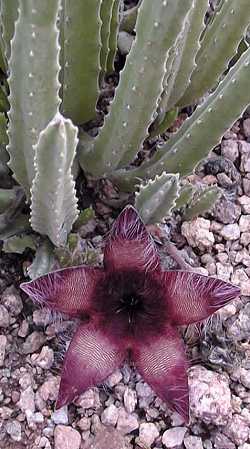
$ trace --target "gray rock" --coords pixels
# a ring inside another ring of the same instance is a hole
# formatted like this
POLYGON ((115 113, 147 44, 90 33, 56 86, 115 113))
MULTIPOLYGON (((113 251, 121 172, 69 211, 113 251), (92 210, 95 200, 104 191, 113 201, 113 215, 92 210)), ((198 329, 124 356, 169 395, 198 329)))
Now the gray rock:
POLYGON ((239 141, 239 148, 241 155, 241 163, 240 168, 243 173, 245 172, 248 173, 250 172, 250 144, 244 141, 239 141))
POLYGON ((60 379, 59 377, 51 376, 45 381, 39 389, 39 393, 42 399, 45 401, 49 400, 54 401, 56 400, 58 395, 59 389, 59 385, 60 379))
POLYGON ((7 328, 9 326, 10 322, 10 318, 8 310, 2 305, 0 305, 0 328, 7 328))
POLYGON ((101 405, 99 394, 99 392, 97 388, 90 388, 78 397, 75 401, 76 405, 86 409, 92 408, 93 409, 98 409, 101 405))
POLYGON ((12 286, 7 288, 4 292, 2 296, 2 300, 3 304, 7 309, 12 316, 18 316, 21 312, 23 308, 23 306, 21 298, 19 292, 15 289, 16 288, 12 286))
POLYGON ((23 320, 20 327, 18 331, 18 336, 23 337, 21 338, 25 338, 28 335, 29 331, 29 325, 27 320, 23 320))
MULTIPOLYGON (((84 446, 84 449, 125 449, 128 447, 124 438, 117 430, 113 429, 110 429, 104 428, 100 430, 92 441, 84 446)), ((72 449, 71 447, 70 445, 70 449, 72 449)))
POLYGON ((59 409, 54 411, 51 416, 52 421, 56 424, 62 424, 67 425, 69 420, 68 417, 68 410, 67 406, 64 406, 59 409))
POLYGON ((213 210, 213 215, 215 219, 224 224, 232 224, 236 222, 239 218, 241 213, 241 207, 233 202, 226 198, 221 198, 221 200, 217 202, 216 202, 215 206, 213 210))
POLYGON ((190 408, 194 416, 208 424, 225 425, 232 415, 231 395, 228 378, 221 374, 206 369, 206 368, 197 365, 191 368, 189 372, 190 405, 190 408))
POLYGON ((31 386, 29 386, 29 387, 22 391, 21 390, 20 398, 18 404, 21 409, 26 415, 27 418, 31 418, 35 410, 35 401, 34 392, 31 386))
POLYGON ((250 280, 245 270, 246 269, 240 268, 236 270, 235 270, 233 274, 231 279, 233 283, 240 286, 241 292, 242 295, 249 296, 250 294, 250 280))
POLYGON ((241 235, 240 239, 240 243, 244 246, 246 247, 247 246, 250 244, 250 232, 243 232, 241 235))
POLYGON ((139 437, 137 440, 137 444, 143 447, 151 447, 151 446, 159 436, 159 432, 158 429, 154 423, 141 423, 139 429, 139 437))
POLYGON ((243 120, 243 129, 244 133, 247 138, 250 137, 250 118, 246 118, 248 119, 243 120))
POLYGON ((9 421, 6 424, 6 431, 10 436, 12 440, 17 442, 21 441, 22 437, 21 429, 21 425, 16 419, 9 421))
POLYGON ((246 195, 242 195, 242 196, 238 198, 238 201, 241 206, 242 210, 242 212, 246 214, 250 214, 250 197, 246 195))
POLYGON ((191 221, 183 223, 181 229, 182 234, 187 240, 190 246, 199 248, 203 249, 212 247, 214 243, 214 236, 212 232, 210 232, 210 221, 203 218, 197 218, 191 221))
POLYGON ((250 435, 250 431, 249 426, 247 422, 242 416, 238 414, 234 414, 223 430, 223 434, 224 433, 237 445, 243 444, 243 443, 247 442, 248 439, 250 435))
POLYGON ((136 391, 131 389, 128 386, 125 390, 124 395, 124 404, 125 408, 128 413, 132 413, 135 409, 136 404, 137 402, 137 398, 136 391))
POLYGON ((110 388, 112 388, 120 382, 121 382, 122 378, 122 374, 120 370, 118 369, 117 369, 109 376, 105 382, 110 388))
POLYGON ((36 352, 44 343, 45 342, 45 338, 44 334, 40 332, 35 331, 28 335, 28 336, 23 344, 23 352, 24 354, 28 354, 36 352))
POLYGON ((0 335, 0 367, 3 366, 5 358, 5 355, 7 343, 7 339, 5 335, 0 335))
POLYGON ((224 239, 230 241, 236 240, 240 238, 240 229, 238 224, 236 223, 232 224, 224 225, 221 231, 221 234, 224 239))
POLYGON ((184 438, 184 445, 186 449, 203 449, 202 439, 200 437, 194 436, 188 436, 184 438))
POLYGON ((232 325, 227 328, 227 333, 229 337, 232 337, 237 340, 241 340, 249 337, 250 329, 250 303, 247 303, 240 311, 238 317, 233 323, 232 325))
POLYGON ((243 178, 243 188, 245 195, 250 195, 250 179, 247 178, 243 178))
MULTIPOLYGON (((39 449, 41 448, 44 449, 51 449, 51 445, 48 438, 44 436, 42 437, 37 437, 39 438, 39 442, 37 442, 38 446, 39 449)), ((36 445, 35 448, 37 447, 36 445)))
POLYGON ((70 427, 62 425, 58 425, 55 429, 54 436, 55 445, 55 449, 69 448, 72 449, 79 449, 80 447, 81 441, 81 437, 80 433, 76 430, 70 427))
POLYGON ((105 409, 104 410, 101 416, 101 420, 104 425, 111 426, 115 426, 117 422, 118 418, 119 412, 118 408, 113 404, 111 404, 105 409))
POLYGON ((22 390, 24 390, 31 386, 32 386, 33 381, 33 377, 31 373, 27 372, 22 375, 22 376, 19 380, 19 384, 22 390))
POLYGON ((77 426, 83 431, 87 431, 89 430, 91 425, 91 421, 90 418, 84 417, 82 418, 78 421, 77 426))
POLYGON ((47 346, 43 346, 43 347, 39 355, 36 354, 32 355, 31 359, 34 365, 38 366, 43 369, 49 369, 53 365, 54 359, 54 353, 52 349, 47 346))
POLYGON ((45 308, 39 308, 41 309, 36 309, 33 313, 33 322, 38 326, 42 326, 44 327, 51 322, 50 316, 51 314, 49 310, 45 308))
POLYGON ((240 217, 239 224, 240 232, 250 232, 250 215, 243 215, 240 217))
POLYGON ((216 271, 219 278, 226 281, 229 281, 231 276, 233 272, 233 268, 231 264, 225 264, 218 262, 216 264, 216 271))
POLYGON ((187 433, 187 428, 183 427, 177 427, 166 430, 163 434, 162 439, 162 444, 168 448, 173 448, 177 446, 180 446, 183 442, 186 431, 187 433))
POLYGON ((119 414, 117 424, 117 430, 118 430, 123 434, 127 434, 139 428, 139 424, 137 416, 134 414, 128 414, 124 408, 120 408, 119 410, 119 414))
POLYGON ((216 449, 235 449, 235 445, 227 436, 222 433, 218 432, 216 432, 216 433, 213 437, 213 439, 214 445, 216 449))
POLYGON ((228 139, 229 140, 222 140, 221 145, 221 152, 223 156, 229 159, 233 162, 235 162, 235 161, 239 156, 238 142, 236 140, 232 140, 228 139))

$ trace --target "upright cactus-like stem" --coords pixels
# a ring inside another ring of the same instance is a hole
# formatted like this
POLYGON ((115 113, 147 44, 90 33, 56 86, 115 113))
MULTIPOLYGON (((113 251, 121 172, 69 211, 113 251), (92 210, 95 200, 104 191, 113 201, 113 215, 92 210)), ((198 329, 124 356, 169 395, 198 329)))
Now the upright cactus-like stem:
POLYGON ((96 113, 95 108, 99 92, 98 82, 100 70, 100 62, 101 41, 100 37, 101 29, 100 10, 101 4, 101 0, 62 0, 62 8, 60 16, 60 35, 61 53, 60 57, 61 67, 60 80, 62 85, 60 93, 62 98, 62 113, 76 124, 80 124, 94 118, 96 113))
POLYGON ((242 36, 249 24, 250 14, 250 2, 245 0, 225 0, 222 4, 211 23, 207 28, 202 39, 200 48, 196 56, 196 67, 192 74, 190 83, 185 93, 178 103, 179 107, 193 103, 215 85, 218 81, 222 73, 226 70, 231 59, 236 52, 242 36))
POLYGON ((139 9, 136 30, 137 35, 126 61, 125 67, 121 74, 119 83, 111 109, 99 134, 89 151, 79 154, 81 166, 96 175, 110 172, 118 166, 126 166, 135 157, 148 133, 148 128, 154 119, 153 115, 157 107, 157 103, 162 91, 162 85, 165 72, 165 64, 168 52, 175 41, 182 23, 188 12, 192 0, 170 2, 166 0, 160 0, 156 3, 151 0, 144 0, 139 9))
POLYGON ((58 113, 41 133, 37 144, 35 148, 36 152, 36 166, 37 172, 32 185, 31 224, 34 230, 49 237, 52 242, 57 246, 64 245, 74 222, 78 216, 77 203, 73 178, 71 170, 78 140, 77 137, 77 129, 68 118, 66 119, 58 113))
POLYGON ((194 0, 193 5, 188 16, 187 27, 186 31, 183 36, 182 48, 180 62, 178 66, 178 70, 174 78, 169 94, 167 106, 167 110, 173 108, 178 102, 186 90, 190 82, 191 75, 196 66, 195 59, 198 50, 200 46, 200 38, 205 26, 204 19, 206 11, 208 7, 208 0, 194 0))
POLYGON ((224 133, 240 115, 242 111, 250 102, 250 78, 249 74, 250 64, 250 49, 248 49, 225 77, 213 94, 210 95, 196 110, 192 115, 166 144, 161 146, 149 162, 143 164, 139 167, 129 171, 121 170, 111 175, 113 179, 120 185, 129 190, 142 179, 152 179, 156 174, 160 174, 164 171, 171 173, 178 173, 182 176, 189 174, 195 167, 199 161, 205 157, 209 152, 220 140, 224 133))
POLYGON ((58 31, 56 24, 59 0, 20 0, 19 16, 16 26, 14 37, 11 43, 11 55, 9 63, 9 85, 10 91, 9 100, 10 104, 8 133, 9 143, 7 149, 10 155, 10 166, 16 179, 25 189, 27 196, 29 197, 31 184, 35 174, 34 163, 34 146, 37 142, 40 131, 44 128, 56 113, 60 101, 58 96, 59 86, 58 78, 59 64, 58 31))
POLYGON ((190 220, 210 210, 221 195, 221 191, 215 186, 207 187, 202 189, 197 187, 194 195, 190 203, 186 208, 184 215, 184 220, 190 220))
POLYGON ((109 45, 109 50, 107 60, 107 74, 113 73, 114 69, 114 62, 117 49, 118 32, 119 28, 119 12, 121 4, 121 0, 114 0, 112 11, 111 23, 110 24, 109 45))
POLYGON ((139 190, 136 194, 135 205, 145 223, 150 224, 160 222, 163 218, 167 217, 175 206, 179 191, 178 182, 179 177, 178 175, 162 173, 162 176, 156 176, 154 180, 150 180, 145 186, 141 185, 139 190))
POLYGON ((0 0, 0 13, 1 21, 2 35, 3 41, 2 41, 4 49, 5 56, 7 61, 9 61, 11 53, 11 39, 13 38, 15 30, 15 23, 18 17, 18 12, 19 0, 0 0))
POLYGON ((101 29, 101 40, 102 44, 100 56, 100 62, 103 75, 106 72, 107 68, 107 62, 109 50, 109 42, 111 26, 112 14, 114 4, 114 0, 107 0, 101 2, 100 17, 102 22, 101 29))

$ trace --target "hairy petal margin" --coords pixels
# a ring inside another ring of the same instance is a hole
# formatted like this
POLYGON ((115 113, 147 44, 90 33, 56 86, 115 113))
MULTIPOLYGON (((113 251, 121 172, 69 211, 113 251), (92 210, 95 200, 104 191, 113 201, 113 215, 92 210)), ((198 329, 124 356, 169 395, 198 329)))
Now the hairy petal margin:
POLYGON ((152 341, 148 340, 137 344, 132 350, 132 358, 140 374, 162 400, 167 402, 170 408, 178 412, 188 423, 189 417, 189 405, 188 382, 187 372, 188 364, 185 353, 184 345, 178 332, 174 327, 167 325, 165 331, 165 333, 152 341))
POLYGON ((232 284, 212 277, 201 275, 196 272, 178 271, 167 271, 162 274, 162 284, 165 291, 165 296, 170 319, 177 325, 185 325, 197 322, 207 318, 240 294, 240 289, 232 284))
POLYGON ((73 316, 81 316, 89 310, 97 284, 104 275, 103 270, 97 268, 82 266, 77 267, 67 268, 49 273, 34 280, 29 282, 25 282, 20 285, 20 288, 30 296, 35 301, 53 310, 73 316))
POLYGON ((103 381, 117 368, 123 363, 126 357, 126 350, 122 347, 110 341, 108 337, 102 332, 101 333, 91 321, 89 324, 84 324, 80 325, 71 342, 64 361, 59 393, 56 405, 57 409, 72 401, 76 397, 91 387, 98 385, 103 381))

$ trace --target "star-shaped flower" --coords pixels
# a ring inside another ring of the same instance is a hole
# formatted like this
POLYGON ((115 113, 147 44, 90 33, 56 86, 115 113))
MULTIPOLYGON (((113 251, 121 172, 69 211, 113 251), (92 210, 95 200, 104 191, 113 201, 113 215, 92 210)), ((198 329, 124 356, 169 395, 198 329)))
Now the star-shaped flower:
POLYGON ((54 271, 35 280, 21 284, 21 288, 31 297, 53 310, 61 312, 80 319, 80 323, 67 351, 64 362, 59 392, 56 407, 60 408, 90 387, 102 383, 129 356, 144 379, 163 400, 187 420, 189 416, 189 402, 187 370, 188 366, 183 342, 176 327, 204 320, 239 294, 239 288, 221 280, 187 271, 162 271, 154 242, 133 206, 127 206, 115 221, 107 240, 104 252, 104 268, 81 266, 54 271))

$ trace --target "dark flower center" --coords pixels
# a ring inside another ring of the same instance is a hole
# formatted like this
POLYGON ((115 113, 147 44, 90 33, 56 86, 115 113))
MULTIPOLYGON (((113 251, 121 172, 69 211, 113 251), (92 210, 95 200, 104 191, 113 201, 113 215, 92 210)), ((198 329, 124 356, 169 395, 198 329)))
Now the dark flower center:
POLYGON ((122 296, 121 297, 117 304, 117 308, 115 311, 116 315, 121 313, 126 314, 130 325, 134 322, 136 315, 136 314, 144 312, 143 311, 143 298, 138 295, 138 294, 134 292, 129 292, 131 293, 126 293, 122 296))
POLYGON ((93 312, 99 319, 99 325, 105 330, 117 337, 125 338, 131 336, 143 338, 143 336, 150 335, 159 334, 166 322, 167 314, 165 297, 161 288, 160 279, 151 275, 140 272, 120 272, 107 275, 104 281, 100 282, 94 296, 93 312))

